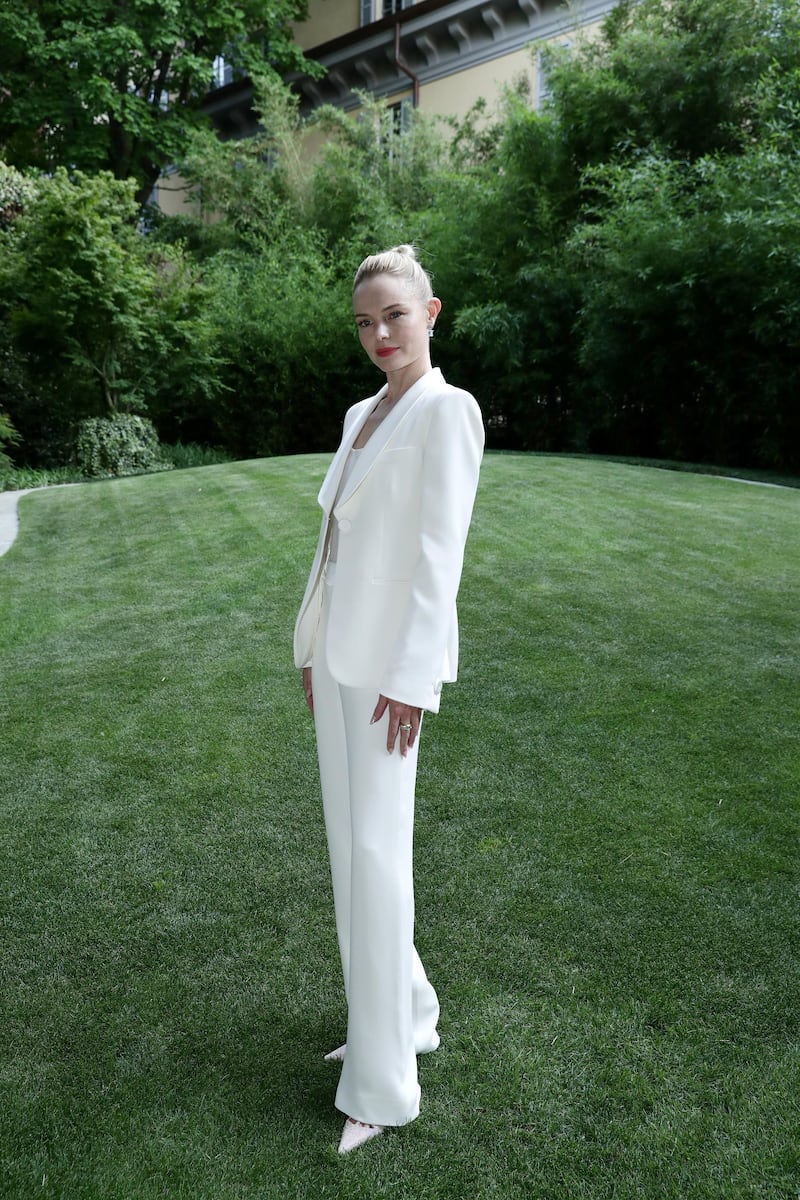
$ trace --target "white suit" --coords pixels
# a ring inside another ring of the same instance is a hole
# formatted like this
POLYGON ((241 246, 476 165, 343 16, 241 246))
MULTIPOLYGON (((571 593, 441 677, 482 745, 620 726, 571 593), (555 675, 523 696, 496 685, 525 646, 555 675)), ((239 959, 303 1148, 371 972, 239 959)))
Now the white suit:
POLYGON ((340 950, 348 1005, 347 1052, 335 1103, 352 1118, 376 1124, 401 1125, 418 1115, 419 1098, 415 1054, 437 1048, 438 1001, 413 946, 412 842, 417 743, 405 758, 386 750, 386 716, 374 726, 368 724, 379 695, 433 712, 438 709, 442 683, 456 679, 458 659, 456 600, 484 442, 481 414, 471 394, 449 386, 435 368, 409 388, 370 437, 337 500, 344 466, 358 432, 387 390, 355 405, 346 415, 342 441, 318 496, 324 514, 317 550, 295 628, 294 651, 298 668, 311 662, 315 720, 340 950), (334 586, 325 580, 331 521, 338 523, 338 548, 334 586))

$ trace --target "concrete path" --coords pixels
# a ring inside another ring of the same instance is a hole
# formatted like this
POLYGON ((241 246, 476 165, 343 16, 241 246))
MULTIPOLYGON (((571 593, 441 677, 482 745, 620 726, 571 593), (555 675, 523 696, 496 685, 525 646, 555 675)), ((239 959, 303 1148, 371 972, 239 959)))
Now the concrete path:
POLYGON ((18 504, 19 498, 34 491, 43 491, 58 487, 71 487, 77 485, 74 483, 47 485, 43 487, 25 489, 13 491, 0 491, 0 556, 4 555, 12 546, 18 533, 18 504))
POLYGON ((17 510, 19 498, 34 489, 26 489, 14 491, 0 491, 0 556, 4 555, 11 547, 16 538, 18 529, 18 519, 17 510))

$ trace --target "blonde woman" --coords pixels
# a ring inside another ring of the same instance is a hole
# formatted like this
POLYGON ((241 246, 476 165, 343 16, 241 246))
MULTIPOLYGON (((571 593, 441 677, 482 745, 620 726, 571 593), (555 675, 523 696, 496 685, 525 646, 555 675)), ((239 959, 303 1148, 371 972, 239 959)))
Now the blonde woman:
POLYGON ((442 306, 411 246, 401 246, 363 260, 354 278, 353 316, 364 351, 387 379, 377 394, 353 406, 346 415, 342 440, 318 496, 324 514, 318 545, 295 630, 295 663, 302 668, 306 702, 314 716, 339 945, 348 1011, 346 1043, 325 1057, 343 1063, 335 1104, 347 1116, 338 1152, 351 1151, 391 1127, 416 1119, 420 1101, 416 1056, 437 1048, 439 1002, 415 949, 412 850, 416 765, 423 711, 438 712, 442 684, 456 679, 458 652, 456 601, 484 443, 482 416, 472 395, 449 385, 431 363, 429 342, 442 306))

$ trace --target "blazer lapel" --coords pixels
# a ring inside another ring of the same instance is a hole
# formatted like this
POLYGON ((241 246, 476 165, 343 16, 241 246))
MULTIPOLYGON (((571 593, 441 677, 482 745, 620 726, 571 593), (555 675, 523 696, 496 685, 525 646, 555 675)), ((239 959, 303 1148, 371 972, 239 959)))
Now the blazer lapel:
MULTIPOLYGON (((362 483, 375 463, 382 451, 388 446, 401 424, 417 402, 431 384, 441 380, 441 371, 435 367, 408 389, 370 437, 366 445, 360 452, 356 463, 339 500, 340 505, 346 502, 362 483)), ((367 408, 362 418, 358 419, 358 429, 361 429, 368 415, 386 392, 385 387, 367 408)), ((348 432, 347 450, 336 474, 336 488, 346 459, 356 435, 350 437, 348 432)), ((335 502, 336 492, 334 488, 331 502, 335 502)))
POLYGON ((362 402, 361 410, 356 416, 344 435, 339 447, 335 454, 318 495, 318 502, 325 512, 329 514, 335 501, 342 473, 353 443, 368 417, 386 393, 388 387, 385 385, 376 395, 362 402))

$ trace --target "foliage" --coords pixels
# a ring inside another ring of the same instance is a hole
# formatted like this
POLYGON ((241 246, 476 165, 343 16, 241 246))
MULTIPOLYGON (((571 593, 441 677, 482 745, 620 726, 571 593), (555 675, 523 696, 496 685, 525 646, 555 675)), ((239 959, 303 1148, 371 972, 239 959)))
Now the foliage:
POLYGON ((5 452, 7 448, 16 444, 19 442, 19 436, 8 416, 8 414, 0 410, 0 474, 5 474, 11 466, 11 460, 5 452))
POLYGON ((76 421, 91 416, 143 410, 168 393, 175 409, 174 426, 179 427, 181 410, 208 398, 215 385, 213 355, 204 318, 204 292, 198 269, 191 264, 180 245, 149 245, 131 222, 137 211, 133 181, 119 182, 106 173, 90 176, 58 169, 51 178, 36 178, 23 210, 0 236, 0 364, 8 407, 25 444, 27 456, 46 466, 63 462, 65 448, 72 442, 76 421))
POLYGON ((635 170, 613 166, 593 171, 590 180, 600 199, 594 218, 577 229, 572 244, 584 283, 578 329, 582 361, 601 400, 591 446, 699 461, 748 462, 780 469, 797 467, 800 421, 797 405, 786 401, 800 392, 800 297, 790 283, 800 259, 800 228, 797 198, 800 193, 800 163, 758 146, 736 159, 706 158, 687 164, 649 156, 635 170))
POLYGON ((62 484, 80 482, 85 478, 82 473, 75 465, 68 465, 50 469, 26 467, 18 467, 14 466, 0 473, 0 491, 24 490, 42 488, 62 484))
MULTIPOLYGON (((295 219, 304 222, 303 182, 307 169, 303 159, 305 144, 305 126, 299 115, 297 99, 286 88, 267 77, 259 76, 254 79, 254 109, 259 118, 259 128, 252 137, 234 141, 220 141, 195 133, 181 162, 181 175, 192 185, 198 217, 184 219, 184 232, 208 253, 243 246, 257 250, 262 242, 278 240, 287 221, 287 205, 295 219)), ((158 236, 168 235, 171 222, 167 221, 156 231, 158 236)))
POLYGON ((569 387, 570 331, 577 299, 576 285, 562 256, 560 242, 576 206, 574 169, 565 157, 553 118, 531 111, 524 95, 510 91, 498 115, 494 156, 466 171, 463 160, 435 198, 425 223, 424 241, 433 247, 437 289, 456 311, 450 315, 446 306, 438 325, 453 335, 436 348, 449 376, 474 388, 482 403, 493 445, 522 448, 557 448, 565 445, 563 423, 569 387))
POLYGON ((753 94, 761 75, 774 64, 785 70, 797 61, 798 13, 788 0, 749 2, 734 0, 622 0, 603 23, 604 37, 587 39, 574 51, 555 47, 544 55, 555 111, 566 147, 577 164, 591 165, 647 148, 679 158, 692 159, 714 153, 740 151, 759 132, 753 94))
POLYGON ((32 200, 35 193, 35 185, 31 177, 0 160, 0 228, 7 226, 23 211, 26 205, 32 200))
POLYGON ((132 181, 121 183, 106 174, 93 177, 78 173, 72 178, 60 167, 51 179, 40 181, 34 198, 6 236, 7 255, 0 269, 6 295, 14 298, 10 318, 16 342, 43 376, 54 370, 61 376, 65 362, 75 378, 96 377, 98 400, 113 412, 141 405, 141 389, 132 360, 144 337, 143 324, 152 298, 152 281, 139 250, 131 221, 136 212, 132 181))
POLYGON ((213 314, 212 280, 181 242, 169 246, 147 241, 140 245, 152 277, 153 289, 152 306, 147 314, 146 337, 139 359, 146 410, 158 424, 162 437, 168 440, 191 440, 193 428, 207 424, 207 414, 214 410, 225 387, 221 372, 227 360, 227 349, 219 340, 213 314))
POLYGON ((225 349, 226 363, 221 369, 222 391, 210 417, 205 440, 222 444, 238 456, 288 453, 302 449, 328 448, 337 441, 343 415, 363 379, 363 395, 377 389, 350 323, 344 316, 349 308, 349 287, 324 260, 317 238, 302 230, 288 230, 281 242, 264 246, 257 257, 235 251, 219 254, 209 265, 209 286, 212 297, 211 316, 219 345, 225 349))
MULTIPOLYGON (((359 120, 332 109, 320 110, 310 122, 301 120, 296 104, 283 89, 261 79, 255 100, 264 131, 241 143, 208 144, 199 138, 182 170, 197 185, 202 216, 192 231, 185 220, 181 232, 197 247, 209 296, 208 314, 217 349, 219 390, 212 405, 199 405, 183 427, 186 436, 225 445, 234 455, 277 453, 326 448, 337 441, 344 409, 358 396, 376 390, 381 382, 364 358, 349 320, 350 282, 355 265, 364 254, 407 237, 407 222, 418 206, 430 204, 446 150, 432 123, 421 119, 400 136, 387 107, 365 97, 359 120), (311 154, 308 143, 324 130, 327 139, 311 154), (224 220, 203 225, 204 218, 224 213, 224 220)), ((167 439, 169 415, 150 405, 167 439)), ((162 223, 155 237, 169 236, 169 223, 162 223)))
POLYGON ((444 302, 433 354, 451 381, 473 389, 484 409, 491 446, 655 456, 799 471, 796 266, 800 207, 796 148, 800 125, 800 18, 793 0, 644 0, 614 7, 599 35, 545 55, 550 100, 535 112, 526 85, 511 86, 494 113, 479 101, 462 121, 436 122, 418 112, 401 132, 386 104, 362 95, 358 114, 325 107, 306 120, 286 87, 264 72, 253 80, 261 129, 253 138, 222 143, 195 131, 180 172, 196 186, 197 215, 132 223, 134 193, 108 177, 0 175, 0 203, 6 197, 0 268, 0 379, 8 412, 22 438, 17 456, 40 465, 55 461, 76 420, 115 411, 147 411, 164 441, 212 444, 237 457, 321 449, 336 443, 343 409, 382 382, 358 349, 348 318, 351 273, 363 255, 401 241, 415 241, 444 302))
POLYGON ((177 469, 187 469, 220 464, 231 461, 231 454, 217 447, 206 446, 195 443, 185 443, 166 444, 161 442, 161 455, 177 469))
POLYGON ((89 418, 80 423, 75 449, 76 461, 85 477, 94 478, 132 475, 170 468, 172 464, 163 457, 155 427, 148 419, 132 414, 118 414, 108 418, 89 418))
POLYGON ((359 259, 376 248, 405 239, 398 237, 397 226, 423 212, 433 203, 448 159, 448 148, 440 122, 422 113, 414 113, 403 130, 397 128, 394 111, 364 94, 359 95, 361 105, 356 119, 330 105, 317 110, 312 119, 312 128, 317 127, 327 136, 313 162, 308 185, 308 217, 315 228, 321 229, 333 256, 356 254, 359 259))
POLYGON ((800 225, 796 151, 800 25, 792 4, 644 0, 644 4, 617 7, 607 20, 603 37, 549 56, 551 100, 545 112, 532 113, 521 96, 508 97, 490 153, 478 156, 436 199, 427 223, 444 297, 457 297, 456 342, 441 352, 450 374, 471 380, 485 410, 492 444, 519 447, 587 449, 800 469, 797 430, 796 230, 800 225))
POLYGON ((124 371, 130 337, 137 332, 136 316, 147 303, 142 294, 144 279, 138 263, 131 263, 131 214, 134 210, 132 186, 103 177, 78 176, 74 183, 60 170, 50 179, 39 179, 22 213, 0 235, 0 325, 4 349, 0 359, 8 406, 28 451, 54 466, 69 441, 72 416, 102 411, 103 405, 121 406, 128 386, 124 371))
POLYGON ((289 226, 313 229, 320 251, 334 263, 354 253, 362 255, 391 239, 398 240, 402 223, 432 204, 450 153, 440 121, 417 113, 403 132, 397 129, 391 108, 365 94, 360 94, 361 107, 356 118, 332 106, 321 107, 308 118, 300 117, 297 98, 267 77, 254 80, 254 107, 260 119, 260 131, 239 142, 220 142, 197 136, 181 166, 182 175, 194 185, 203 226, 188 235, 211 252, 236 246, 259 247, 282 240, 289 226))
POLYGON ((121 5, 102 0, 57 0, 35 7, 26 0, 5 0, 0 15, 0 149, 14 165, 43 167, 48 172, 61 165, 86 171, 110 170, 117 179, 135 178, 137 202, 143 203, 162 169, 184 153, 190 131, 198 126, 203 98, 212 82, 214 61, 219 55, 238 72, 273 71, 300 68, 313 73, 315 64, 306 63, 291 37, 289 22, 306 14, 305 0, 244 0, 234 5, 225 0, 177 0, 165 5, 136 0, 121 5))

